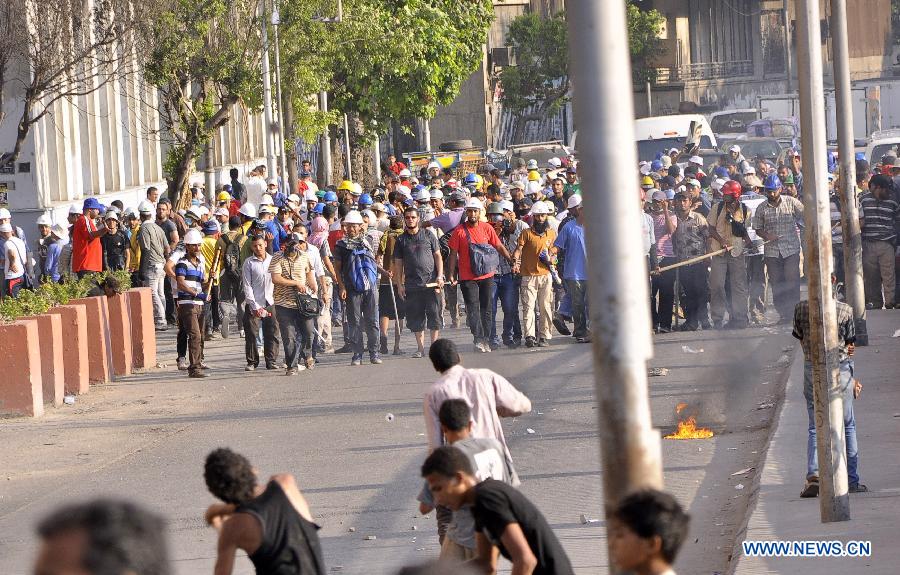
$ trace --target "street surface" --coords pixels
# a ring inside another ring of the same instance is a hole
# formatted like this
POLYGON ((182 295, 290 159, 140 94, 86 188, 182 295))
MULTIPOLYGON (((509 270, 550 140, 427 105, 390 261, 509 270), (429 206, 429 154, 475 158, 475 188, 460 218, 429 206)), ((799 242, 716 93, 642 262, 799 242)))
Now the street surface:
MULTIPOLYGON (((328 570, 345 574, 389 574, 400 566, 438 556, 434 516, 418 517, 415 496, 421 485, 418 470, 426 452, 421 397, 436 375, 427 359, 410 359, 414 344, 409 332, 402 337, 407 356, 387 356, 382 366, 349 367, 350 355, 326 355, 317 370, 286 379, 281 371, 244 373, 242 338, 207 342, 207 358, 213 377, 195 381, 174 369, 174 330, 161 336, 159 361, 167 367, 93 389, 71 406, 50 410, 42 420, 0 420, 0 574, 29 574, 36 546, 33 526, 51 507, 104 495, 127 497, 145 503, 168 517, 175 574, 212 573, 217 534, 203 523, 203 513, 212 500, 202 480, 204 455, 217 446, 229 446, 251 458, 264 481, 272 472, 294 472, 320 526, 328 570)), ((743 529, 776 406, 781 400, 794 345, 786 326, 761 329, 657 335, 653 365, 670 369, 669 375, 649 379, 654 424, 665 434, 675 430, 675 404, 687 402, 698 423, 716 432, 713 439, 663 442, 666 487, 688 507, 693 518, 690 535, 675 567, 682 573, 727 572, 736 535, 743 529), (685 353, 684 345, 704 353, 685 353)), ((607 572, 604 522, 581 523, 580 515, 602 520, 601 479, 590 349, 558 335, 549 348, 502 350, 489 354, 473 354, 467 330, 446 330, 461 346, 464 365, 498 370, 533 400, 533 413, 503 422, 525 494, 538 504, 566 548, 579 575, 607 572)), ((249 560, 240 557, 235 573, 253 573, 249 560)))

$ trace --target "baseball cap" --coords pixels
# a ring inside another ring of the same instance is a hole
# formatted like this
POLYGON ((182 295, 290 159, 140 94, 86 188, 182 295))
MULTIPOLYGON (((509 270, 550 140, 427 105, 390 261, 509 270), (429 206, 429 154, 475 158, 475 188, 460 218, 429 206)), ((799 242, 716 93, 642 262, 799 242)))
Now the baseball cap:
POLYGON ((575 166, 571 165, 568 168, 567 166, 566 173, 569 174, 576 174, 577 172, 577 170, 575 166))
POLYGON ((729 172, 727 168, 723 166, 718 166, 720 167, 715 168, 714 172, 713 172, 716 177, 720 178, 729 179, 729 172))
POLYGON ((685 182, 688 186, 697 187, 701 187, 701 183, 696 179, 691 178, 693 179, 689 179, 685 182))
POLYGON ((270 185, 278 185, 278 181, 277 178, 273 177, 267 180, 267 184, 270 185))
POLYGON ((582 204, 582 200, 580 195, 575 194, 570 196, 567 202, 567 209, 570 209, 580 207, 582 204))
POLYGON ((219 223, 215 220, 209 220, 202 225, 203 234, 210 235, 220 232, 219 223))
POLYGON ((106 207, 100 203, 95 197, 90 197, 85 199, 83 204, 82 211, 89 209, 96 209, 100 210, 106 207))
POLYGON ((229 216, 230 214, 229 210, 223 207, 222 207, 215 209, 214 216, 229 216))
POLYGON ((538 169, 538 165, 537 160, 533 159, 531 159, 527 161, 526 169, 530 171, 538 169))
POLYGON ((693 163, 702 166, 704 163, 703 158, 699 156, 696 155, 689 158, 689 163, 693 163))
POLYGON ((729 148, 729 152, 741 153, 741 148, 740 146, 735 144, 736 145, 731 145, 729 148))

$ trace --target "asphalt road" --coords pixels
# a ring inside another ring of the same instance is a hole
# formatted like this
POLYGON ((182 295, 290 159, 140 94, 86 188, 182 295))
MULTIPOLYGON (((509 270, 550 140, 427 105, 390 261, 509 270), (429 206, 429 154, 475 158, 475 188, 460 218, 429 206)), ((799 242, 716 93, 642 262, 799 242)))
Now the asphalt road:
MULTIPOLYGON (((201 519, 212 499, 202 481, 202 463, 208 450, 227 445, 249 456, 264 477, 276 472, 294 472, 319 524, 329 571, 347 574, 388 574, 403 565, 437 556, 438 548, 434 518, 417 516, 415 496, 421 484, 417 470, 426 453, 421 398, 436 375, 427 359, 388 357, 382 366, 349 367, 349 355, 327 356, 316 370, 286 379, 281 372, 243 372, 243 339, 210 341, 206 350, 213 377, 194 381, 174 369, 174 332, 160 338, 160 360, 166 367, 93 389, 73 405, 51 410, 41 420, 0 420, 0 574, 29 574, 35 550, 34 524, 54 506, 99 496, 123 496, 143 502, 169 518, 172 554, 178 575, 212 572, 216 535, 201 519)), ((785 328, 657 335, 652 365, 670 368, 668 376, 649 378, 654 423, 666 434, 676 426, 675 404, 686 401, 699 422, 717 433, 711 440, 663 441, 666 487, 691 509, 692 531, 676 566, 681 573, 727 573, 735 538, 746 522, 746 507, 756 485, 756 469, 734 476, 735 472, 759 466, 790 363, 785 350, 793 344, 785 328), (686 353, 684 344, 703 353, 686 353)), ((578 574, 606 573, 605 523, 581 524, 579 516, 602 520, 601 478, 590 348, 558 336, 549 348, 472 354, 467 333, 460 329, 445 332, 462 344, 464 365, 491 368, 503 374, 533 400, 533 413, 503 423, 525 492, 542 509, 572 558, 578 574)), ((253 573, 249 560, 240 558, 235 573, 253 573)), ((403 335, 407 352, 414 346, 411 334, 403 335)))

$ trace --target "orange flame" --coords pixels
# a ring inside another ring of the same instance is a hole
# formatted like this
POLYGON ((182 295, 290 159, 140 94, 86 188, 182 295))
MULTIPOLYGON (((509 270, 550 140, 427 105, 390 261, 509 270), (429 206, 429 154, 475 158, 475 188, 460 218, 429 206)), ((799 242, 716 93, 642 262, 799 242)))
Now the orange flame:
MULTIPOLYGON (((665 439, 673 439, 677 440, 690 439, 704 439, 713 437, 713 431, 707 428, 697 427, 695 417, 692 415, 679 422, 677 432, 664 436, 665 439)), ((683 402, 676 405, 676 414, 680 415, 683 410, 688 407, 688 404, 683 402)))

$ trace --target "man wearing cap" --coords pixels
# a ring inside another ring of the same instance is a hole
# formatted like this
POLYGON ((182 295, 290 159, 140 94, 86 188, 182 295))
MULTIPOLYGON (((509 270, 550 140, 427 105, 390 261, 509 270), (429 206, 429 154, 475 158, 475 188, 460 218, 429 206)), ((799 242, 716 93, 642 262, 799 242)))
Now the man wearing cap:
POLYGON ((219 335, 221 317, 220 310, 219 286, 222 273, 222 263, 224 256, 223 252, 219 250, 220 229, 216 220, 207 220, 201 227, 203 237, 200 250, 205 263, 204 272, 207 281, 208 295, 208 303, 204 307, 204 336, 205 340, 217 339, 219 335))
POLYGON ((764 251, 766 266, 772 287, 774 303, 780 317, 779 323, 788 323, 792 320, 794 307, 800 298, 800 283, 799 262, 801 246, 797 224, 803 217, 803 204, 795 198, 781 194, 782 183, 775 174, 768 176, 764 184, 767 200, 758 206, 754 215, 753 227, 756 232, 765 242, 764 251))
POLYGON ((63 248, 68 244, 68 235, 65 227, 60 224, 54 224, 50 230, 50 234, 45 240, 43 246, 45 250, 41 264, 41 281, 54 282, 60 282, 63 277, 63 273, 61 268, 63 248))
POLYGON ((16 236, 13 228, 7 217, 0 225, 0 243, 4 264, 4 296, 16 298, 24 283, 24 277, 27 272, 26 266, 27 254, 25 243, 16 236))
POLYGON ((685 179, 685 194, 691 201, 691 211, 705 217, 710 214, 711 203, 709 199, 706 195, 701 193, 701 182, 695 178, 685 179))
POLYGON ((448 270, 450 277, 459 279, 465 302, 468 323, 473 336, 476 350, 484 353, 491 352, 489 339, 490 335, 492 316, 491 306, 494 293, 494 276, 498 270, 487 267, 483 269, 472 267, 472 245, 478 244, 480 251, 484 253, 486 263, 490 264, 490 251, 486 245, 490 245, 501 256, 511 261, 511 256, 490 224, 480 221, 483 206, 479 200, 472 198, 465 205, 465 221, 453 231, 448 246, 450 250, 448 270))
POLYGON ((741 188, 737 182, 730 180, 722 188, 724 199, 713 206, 708 218, 708 230, 711 251, 717 251, 725 248, 729 251, 711 258, 709 282, 709 288, 711 299, 710 308, 713 325, 717 328, 723 328, 726 309, 726 293, 730 294, 730 315, 728 327, 734 329, 742 329, 748 326, 748 278, 745 252, 753 246, 747 229, 751 218, 751 211, 741 203, 741 188))
MULTIPOLYGON (((151 288, 155 322, 157 330, 163 331, 167 329, 166 318, 166 298, 165 291, 166 275, 164 271, 164 265, 171 251, 170 244, 162 227, 155 222, 153 218, 154 206, 148 201, 144 201, 139 204, 138 209, 141 225, 133 241, 139 249, 139 257, 138 274, 142 279, 143 285, 151 288)), ((167 209, 168 205, 160 201, 156 208, 158 214, 161 206, 167 209)))
POLYGON ((130 259, 129 241, 125 233, 122 229, 117 213, 112 210, 108 210, 104 217, 104 223, 109 231, 101 239, 103 259, 103 269, 114 271, 129 269, 130 259))
POLYGON ((185 234, 184 241, 185 252, 174 268, 177 285, 176 298, 178 309, 179 336, 186 337, 189 356, 188 377, 197 378, 204 378, 209 375, 203 371, 202 361, 203 357, 204 305, 207 299, 204 289, 206 278, 204 273, 205 263, 200 251, 202 235, 198 229, 191 229, 185 234))
POLYGON ((79 279, 89 274, 103 272, 103 251, 101 238, 110 231, 103 225, 97 225, 95 221, 98 217, 100 210, 105 207, 95 198, 91 197, 84 200, 82 211, 82 215, 77 218, 73 228, 72 239, 73 252, 72 259, 72 270, 79 279))
MULTIPOLYGON (((511 263, 501 258, 498 274, 494 275, 495 287, 495 294, 492 300, 492 315, 490 343, 492 349, 498 349, 501 343, 512 348, 518 347, 522 341, 522 330, 518 309, 521 285, 521 277, 514 271, 511 263), (503 312, 502 333, 498 336, 496 319, 498 302, 500 303, 503 312)), ((511 254, 516 250, 521 233, 529 227, 525 222, 516 219, 512 202, 505 201, 489 205, 487 212, 489 221, 500 238, 504 246, 511 254)))
MULTIPOLYGON (((51 231, 52 221, 49 214, 45 213, 38 217, 36 224, 39 232, 38 243, 38 262, 39 266, 38 279, 43 282, 45 276, 44 272, 47 255, 47 247, 57 241, 51 235, 51 231)), ((58 277, 49 281, 56 281, 58 277)))
POLYGON ((557 249, 554 245, 558 233, 549 226, 548 219, 550 210, 547 202, 539 202, 534 205, 532 212, 532 222, 530 228, 523 231, 519 236, 513 257, 513 271, 521 275, 520 297, 523 317, 523 332, 526 347, 547 347, 551 338, 551 321, 553 313, 552 301, 553 289, 551 271, 557 249), (540 324, 536 330, 535 312, 536 308, 540 315, 540 324))
POLYGON ((746 160, 741 151, 741 147, 737 144, 730 146, 729 151, 729 159, 736 164, 740 164, 746 160))
POLYGON ((285 376, 291 376, 315 366, 315 361, 312 353, 314 318, 301 315, 297 302, 297 294, 307 294, 313 297, 317 296, 317 286, 314 271, 307 253, 306 237, 298 233, 291 233, 286 240, 284 252, 278 252, 272 257, 269 269, 274 286, 273 295, 276 319, 278 323, 284 349, 286 368, 285 376))
MULTIPOLYGON (((560 258, 564 260, 562 274, 570 309, 565 309, 561 302, 560 309, 560 316, 570 312, 574 320, 574 330, 572 334, 578 343, 586 343, 592 341, 588 323, 587 274, 586 265, 587 257, 584 239, 584 212, 580 195, 574 195, 567 200, 568 216, 573 218, 559 228, 558 236, 553 244, 560 252, 560 258)), ((560 319, 557 315, 554 319, 560 319)))

